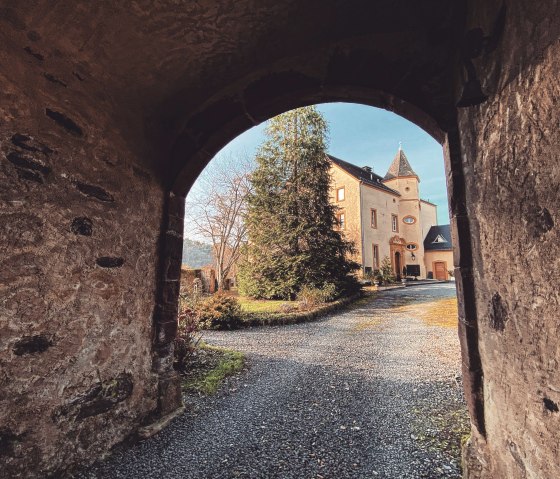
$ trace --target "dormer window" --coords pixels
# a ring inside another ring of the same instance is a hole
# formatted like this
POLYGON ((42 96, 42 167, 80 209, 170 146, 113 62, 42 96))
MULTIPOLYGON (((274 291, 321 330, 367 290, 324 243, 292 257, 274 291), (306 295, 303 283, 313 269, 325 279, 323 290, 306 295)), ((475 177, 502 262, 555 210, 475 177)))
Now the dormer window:
POLYGON ((446 243, 448 242, 440 233, 432 242, 433 243, 446 243))

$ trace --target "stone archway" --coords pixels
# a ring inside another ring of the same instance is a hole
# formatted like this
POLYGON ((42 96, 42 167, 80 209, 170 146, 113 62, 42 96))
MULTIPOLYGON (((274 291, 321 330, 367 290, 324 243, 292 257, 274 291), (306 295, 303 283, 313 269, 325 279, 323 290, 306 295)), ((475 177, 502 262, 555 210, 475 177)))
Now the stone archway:
POLYGON ((350 5, 331 0, 322 3, 243 0, 228 4, 218 1, 175 3, 136 2, 133 6, 78 1, 70 8, 50 2, 9 2, 0 9, 2 69, 0 79, 4 98, 0 107, 1 203, 0 241, 6 254, 2 257, 0 441, 7 474, 48 475, 99 456, 143 425, 167 418, 180 405, 180 393, 171 363, 175 331, 185 192, 219 147, 249 127, 289 108, 326 101, 353 101, 392 110, 424 128, 442 143, 445 153, 458 290, 464 385, 474 431, 467 453, 470 477, 558 477, 556 455, 560 439, 557 427, 559 396, 555 375, 558 304, 556 267, 550 268, 559 246, 556 187, 558 180, 558 132, 555 128, 559 45, 558 4, 550 0, 530 5, 520 0, 506 0, 507 14, 502 23, 499 5, 478 0, 385 3, 357 0, 350 5), (455 108, 465 85, 476 88, 478 80, 488 101, 462 110, 455 108))

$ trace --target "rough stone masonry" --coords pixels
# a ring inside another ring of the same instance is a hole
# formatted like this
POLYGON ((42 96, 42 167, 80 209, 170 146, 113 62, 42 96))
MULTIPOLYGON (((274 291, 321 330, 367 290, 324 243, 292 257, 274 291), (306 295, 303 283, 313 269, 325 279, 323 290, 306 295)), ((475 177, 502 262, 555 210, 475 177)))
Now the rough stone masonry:
POLYGON ((393 4, 376 0, 301 2, 289 0, 229 0, 105 2, 5 0, 0 6, 0 344, 0 477, 49 477, 97 459, 145 425, 163 420, 180 407, 179 387, 171 366, 172 342, 175 335, 185 193, 203 167, 224 144, 249 127, 293 107, 325 101, 353 101, 389 109, 418 124, 442 143, 446 160, 460 313, 464 382, 473 428, 472 440, 465 453, 468 478, 558 478, 560 399, 558 331, 559 235, 559 149, 558 112, 559 4, 557 0, 488 2, 480 0, 407 0, 393 4), (468 84, 471 96, 479 83, 484 95, 472 107, 456 108, 468 84))

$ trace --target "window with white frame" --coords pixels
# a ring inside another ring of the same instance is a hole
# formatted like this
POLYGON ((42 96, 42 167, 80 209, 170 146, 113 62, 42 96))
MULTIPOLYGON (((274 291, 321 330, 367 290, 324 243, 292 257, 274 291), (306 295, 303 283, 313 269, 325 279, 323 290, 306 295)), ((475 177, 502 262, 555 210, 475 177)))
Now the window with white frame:
POLYGON ((345 188, 343 187, 337 189, 337 201, 343 201, 345 198, 345 188))

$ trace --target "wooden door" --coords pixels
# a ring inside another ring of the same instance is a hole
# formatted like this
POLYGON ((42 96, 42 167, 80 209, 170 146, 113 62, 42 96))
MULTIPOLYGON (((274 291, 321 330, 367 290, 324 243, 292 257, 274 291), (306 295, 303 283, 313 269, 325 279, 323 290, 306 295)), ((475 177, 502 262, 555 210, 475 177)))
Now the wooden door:
POLYGON ((398 282, 401 278, 402 271, 401 270, 401 254, 398 252, 395 253, 394 272, 397 280, 398 282))
POLYGON ((435 262, 434 265, 434 271, 435 279, 440 280, 447 280, 447 271, 446 262, 435 262))

